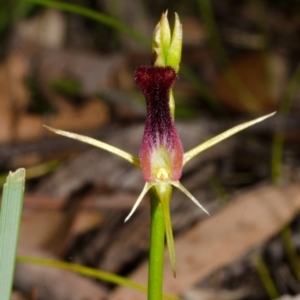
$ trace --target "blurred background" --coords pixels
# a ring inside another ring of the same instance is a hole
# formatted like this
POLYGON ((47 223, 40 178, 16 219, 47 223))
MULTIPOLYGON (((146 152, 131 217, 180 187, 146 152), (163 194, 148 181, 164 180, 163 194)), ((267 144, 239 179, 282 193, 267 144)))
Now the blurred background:
MULTIPOLYGON (((0 180, 3 185, 7 172, 23 166, 27 169, 26 190, 18 253, 23 255, 59 259, 115 273, 146 284, 150 217, 148 199, 144 200, 128 223, 122 223, 143 187, 141 172, 121 159, 103 151, 50 133, 42 125, 84 134, 99 139, 137 155, 142 135, 145 116, 145 100, 134 83, 134 69, 141 65, 151 65, 150 43, 153 30, 162 13, 168 9, 171 24, 177 11, 183 26, 183 52, 181 70, 173 91, 176 104, 176 123, 186 151, 230 127, 277 110, 275 116, 223 142, 201 154, 185 167, 182 182, 211 213, 209 218, 181 193, 175 190, 171 205, 179 277, 174 281, 166 256, 165 291, 187 300, 300 299, 300 217, 300 157, 299 153, 300 103, 300 0, 211 0, 177 1, 158 0, 146 1, 95 0, 53 1, 38 0, 16 1, 3 0, 0 4, 0 180)), ((69 272, 34 265, 17 263, 13 297, 17 300, 145 299, 145 295, 129 289, 81 277, 69 272)))

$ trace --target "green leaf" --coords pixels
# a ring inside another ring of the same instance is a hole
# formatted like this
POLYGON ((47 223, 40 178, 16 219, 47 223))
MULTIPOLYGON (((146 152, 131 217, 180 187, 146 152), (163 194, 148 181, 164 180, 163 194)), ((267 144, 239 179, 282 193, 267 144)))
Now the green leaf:
POLYGON ((16 258, 16 253, 22 209, 25 180, 25 169, 19 169, 13 173, 10 172, 4 185, 0 216, 0 300, 9 300, 11 296, 11 292, 16 258))

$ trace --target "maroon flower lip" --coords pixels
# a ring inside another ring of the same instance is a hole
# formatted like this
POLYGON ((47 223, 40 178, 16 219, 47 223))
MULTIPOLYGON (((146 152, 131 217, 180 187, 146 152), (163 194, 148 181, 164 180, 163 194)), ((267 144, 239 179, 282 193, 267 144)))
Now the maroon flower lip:
POLYGON ((170 112, 169 101, 169 93, 177 77, 175 70, 170 67, 139 67, 135 73, 135 81, 142 91, 146 99, 147 107, 147 113, 145 127, 140 151, 139 155, 144 178, 148 182, 153 182, 154 180, 152 169, 151 158, 154 152, 161 147, 164 147, 170 155, 171 163, 170 170, 171 168, 170 180, 175 181, 181 177, 182 170, 183 154, 183 148, 176 129, 170 112))

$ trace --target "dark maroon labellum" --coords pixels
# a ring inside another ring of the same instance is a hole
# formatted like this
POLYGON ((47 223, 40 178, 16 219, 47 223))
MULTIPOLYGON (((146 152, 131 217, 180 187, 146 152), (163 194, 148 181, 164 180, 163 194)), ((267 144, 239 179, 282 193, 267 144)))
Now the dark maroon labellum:
POLYGON ((176 181, 181 177, 183 153, 182 145, 177 132, 170 112, 169 101, 169 94, 173 84, 177 78, 176 72, 170 67, 139 67, 135 73, 135 82, 141 89, 146 99, 147 105, 147 114, 146 121, 140 154, 140 159, 145 181, 150 182, 154 180, 152 172, 152 165, 151 158, 154 152, 160 147, 164 147, 169 153, 172 163, 170 167, 171 171, 170 179, 176 181))

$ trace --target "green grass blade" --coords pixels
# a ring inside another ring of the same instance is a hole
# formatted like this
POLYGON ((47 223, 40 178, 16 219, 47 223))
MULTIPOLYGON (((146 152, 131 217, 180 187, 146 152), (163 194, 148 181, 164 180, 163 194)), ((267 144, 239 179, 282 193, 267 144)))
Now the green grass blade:
POLYGON ((16 252, 22 208, 25 180, 25 169, 19 169, 13 173, 10 172, 4 185, 0 216, 0 300, 9 300, 11 296, 11 292, 13 279, 16 256, 16 252))
POLYGON ((146 38, 140 33, 118 21, 112 17, 106 15, 85 7, 60 1, 40 0, 24 0, 24 2, 27 2, 53 8, 72 13, 84 16, 94 20, 111 27, 130 36, 134 39, 138 41, 148 47, 151 45, 150 40, 146 38))
POLYGON ((199 79, 193 72, 190 68, 183 64, 182 63, 180 71, 184 78, 185 77, 188 81, 191 85, 192 85, 199 91, 202 96, 202 100, 204 100, 213 109, 217 114, 221 116, 225 116, 227 114, 221 103, 213 96, 209 90, 199 79))
MULTIPOLYGON (((56 260, 52 260, 40 258, 31 257, 23 256, 18 256, 17 258, 18 262, 28 263, 32 263, 40 265, 62 269, 72 271, 79 274, 92 278, 101 280, 115 284, 125 286, 137 290, 142 291, 146 293, 147 291, 147 287, 130 280, 114 274, 91 268, 75 264, 65 262, 56 260)), ((162 299, 171 300, 180 300, 180 298, 164 294, 162 299)))

